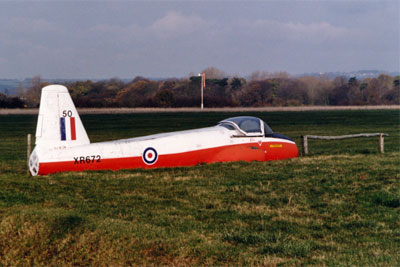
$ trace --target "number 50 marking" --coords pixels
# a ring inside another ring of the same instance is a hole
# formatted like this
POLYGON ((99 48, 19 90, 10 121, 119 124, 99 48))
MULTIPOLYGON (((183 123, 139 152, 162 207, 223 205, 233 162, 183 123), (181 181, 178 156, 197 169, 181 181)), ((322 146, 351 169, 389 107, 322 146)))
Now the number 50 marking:
POLYGON ((72 117, 72 111, 70 110, 63 110, 62 115, 64 117, 72 117))

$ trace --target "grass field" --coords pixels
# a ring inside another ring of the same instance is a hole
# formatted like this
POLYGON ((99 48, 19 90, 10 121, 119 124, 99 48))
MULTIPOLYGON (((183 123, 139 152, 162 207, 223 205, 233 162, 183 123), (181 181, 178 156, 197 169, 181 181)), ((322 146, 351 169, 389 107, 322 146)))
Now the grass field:
POLYGON ((26 133, 35 133, 36 115, 0 115, 0 265, 230 265, 367 265, 400 266, 400 118, 398 109, 372 111, 253 112, 252 112, 248 113, 175 113, 84 115, 82 119, 92 142, 104 141, 170 131, 210 126, 227 117, 241 115, 251 115, 261 117, 276 131, 292 137, 300 146, 300 136, 305 134, 336 135, 369 132, 382 132, 390 134, 385 140, 385 154, 379 154, 378 138, 364 138, 339 141, 309 141, 310 156, 283 161, 265 162, 242 162, 204 165, 188 168, 67 173, 38 177, 28 176, 26 172, 26 133))

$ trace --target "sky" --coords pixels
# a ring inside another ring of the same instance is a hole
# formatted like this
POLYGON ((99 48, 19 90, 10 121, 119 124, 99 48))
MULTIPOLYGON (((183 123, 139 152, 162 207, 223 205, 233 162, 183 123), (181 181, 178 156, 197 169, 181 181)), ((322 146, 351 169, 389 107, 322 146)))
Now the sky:
POLYGON ((211 1, 4 1, 0 1, 0 78, 24 78, 39 75, 44 78, 85 79, 132 78, 137 76, 154 77, 184 77, 192 73, 198 73, 208 67, 215 67, 231 75, 246 76, 255 71, 277 72, 284 71, 294 74, 337 71, 344 72, 363 70, 380 70, 394 72, 400 71, 400 1, 289 1, 211 1))

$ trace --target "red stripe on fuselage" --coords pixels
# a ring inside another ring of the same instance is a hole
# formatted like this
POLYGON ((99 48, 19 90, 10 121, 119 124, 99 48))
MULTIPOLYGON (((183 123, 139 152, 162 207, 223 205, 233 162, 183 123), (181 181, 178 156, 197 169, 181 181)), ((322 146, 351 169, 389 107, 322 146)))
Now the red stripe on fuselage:
POLYGON ((157 162, 152 165, 147 165, 141 157, 114 158, 102 159, 98 162, 95 160, 88 163, 86 161, 80 162, 73 161, 53 162, 48 162, 40 163, 39 168, 39 174, 44 175, 56 172, 69 171, 100 170, 117 170, 122 169, 145 168, 177 167, 192 166, 203 163, 227 162, 236 161, 260 161, 286 159, 298 156, 298 150, 296 145, 291 143, 271 142, 267 142, 260 145, 257 143, 250 143, 238 145, 223 146, 219 147, 172 154, 159 155, 157 162), (273 147, 273 145, 282 145, 278 147, 273 147))

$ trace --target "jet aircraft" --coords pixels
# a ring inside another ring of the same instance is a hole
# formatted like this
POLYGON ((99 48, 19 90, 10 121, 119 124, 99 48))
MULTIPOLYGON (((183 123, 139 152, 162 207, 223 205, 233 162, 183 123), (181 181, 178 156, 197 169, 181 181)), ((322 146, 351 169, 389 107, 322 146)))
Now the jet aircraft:
POLYGON ((61 85, 49 85, 42 89, 41 99, 36 131, 36 140, 35 147, 29 159, 29 168, 32 175, 45 175, 57 172, 95 170, 113 170, 139 168, 151 168, 189 166, 206 163, 241 161, 262 161, 286 159, 299 156, 296 144, 289 138, 281 134, 274 133, 264 121, 256 117, 245 116, 230 118, 220 121, 217 126, 197 129, 158 134, 142 137, 95 143, 91 143, 71 98, 67 88, 61 85))

